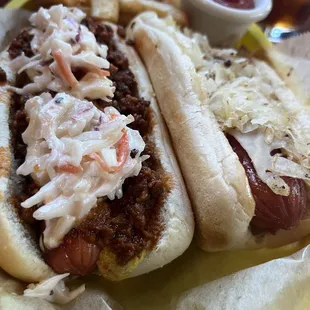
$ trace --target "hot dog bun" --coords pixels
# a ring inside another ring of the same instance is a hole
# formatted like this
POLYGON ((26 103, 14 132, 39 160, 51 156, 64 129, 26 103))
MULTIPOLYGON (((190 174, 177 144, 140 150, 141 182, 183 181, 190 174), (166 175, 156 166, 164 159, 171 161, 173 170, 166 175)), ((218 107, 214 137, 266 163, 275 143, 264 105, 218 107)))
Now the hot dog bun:
POLYGON ((131 70, 134 74, 138 84, 140 96, 151 102, 151 107, 154 113, 154 120, 153 135, 156 147, 159 151, 161 155, 161 163, 164 168, 173 178, 173 187, 165 203, 163 210, 163 218, 165 229, 162 234, 162 238, 158 243, 156 249, 147 256, 137 267, 130 276, 137 276, 141 274, 146 273, 163 266, 182 254, 190 244, 194 233, 194 221, 190 203, 180 170, 172 146, 168 131, 158 106, 154 92, 147 73, 142 62, 134 49, 125 44, 125 42, 120 40, 119 45, 120 50, 127 56, 131 70))
MULTIPOLYGON (((190 204, 177 162, 175 158, 164 122, 159 112, 152 87, 142 63, 132 47, 128 46, 118 38, 119 47, 129 60, 130 67, 136 78, 140 95, 146 100, 150 100, 153 114, 154 129, 152 135, 162 166, 171 178, 172 186, 162 209, 162 215, 163 231, 160 239, 152 252, 143 254, 140 258, 120 268, 116 265, 113 257, 108 253, 107 262, 108 270, 101 276, 114 280, 135 276, 151 271, 168 263, 184 252, 191 242, 194 229, 194 222, 190 204)), ((1 147, 3 147, 1 154, 2 165, 0 167, 1 176, 0 229, 1 254, 0 261, 0 267, 12 275, 26 282, 37 282, 51 275, 52 271, 42 258, 40 253, 38 241, 33 238, 30 228, 23 225, 10 202, 11 188, 16 187, 18 180, 15 173, 16 169, 10 143, 9 123, 10 119, 9 108, 12 101, 12 93, 7 92, 6 85, 0 86, 1 128, 1 147)), ((8 66, 9 58, 6 50, 1 55, 0 67, 6 72, 8 83, 14 86, 15 76, 8 66)))
POLYGON ((164 17, 171 15, 180 25, 184 26, 188 24, 187 16, 179 8, 177 1, 165 1, 157 2, 159 1, 139 0, 120 0, 120 23, 127 25, 130 20, 138 14, 145 11, 152 11, 156 12, 159 16, 164 17))
MULTIPOLYGON (((0 119, 1 134, 0 138, 1 152, 0 158, 1 162, 0 171, 0 190, 1 188, 0 197, 1 197, 0 204, 0 267, 15 277, 28 282, 37 282, 46 278, 53 273, 49 267, 42 259, 38 245, 31 233, 30 229, 21 224, 18 216, 9 200, 13 192, 18 185, 19 180, 14 172, 14 161, 10 144, 9 117, 9 111, 12 94, 2 85, 0 88, 0 101, 1 121, 0 119)), ((14 83, 15 77, 9 66, 9 57, 7 52, 2 52, 0 59, 0 66, 6 73, 8 83, 14 83)))
MULTIPOLYGON (((156 93, 160 107, 170 132, 193 205, 197 227, 197 237, 200 247, 208 251, 212 251, 277 246, 296 241, 310 232, 309 220, 307 215, 297 227, 288 231, 280 230, 275 235, 267 234, 256 238, 249 230, 250 222, 254 215, 255 204, 244 169, 220 128, 212 112, 208 107, 208 86, 201 75, 197 74, 195 66, 199 66, 195 61, 203 56, 195 52, 195 45, 176 29, 170 20, 161 20, 153 13, 144 13, 134 20, 128 30, 128 36, 134 40, 136 48, 144 62, 148 71, 156 93)), ((264 75, 272 80, 272 84, 282 88, 287 104, 292 98, 292 93, 281 84, 279 79, 266 64, 257 61, 256 66, 264 75)), ((290 103, 296 104, 296 99, 290 103)))

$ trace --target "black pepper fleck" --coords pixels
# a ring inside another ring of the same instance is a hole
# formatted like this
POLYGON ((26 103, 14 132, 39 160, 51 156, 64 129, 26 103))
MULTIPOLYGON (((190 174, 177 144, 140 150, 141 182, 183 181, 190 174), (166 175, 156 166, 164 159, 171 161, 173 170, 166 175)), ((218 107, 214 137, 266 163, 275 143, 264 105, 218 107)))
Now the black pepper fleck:
POLYGON ((126 36, 126 32, 124 27, 119 25, 117 29, 117 32, 120 37, 125 38, 126 36))
POLYGON ((130 156, 131 158, 135 158, 136 154, 137 156, 138 150, 137 149, 133 149, 132 151, 131 149, 130 156))
POLYGON ((6 82, 7 80, 6 73, 0 66, 0 82, 6 82))
POLYGON ((60 104, 63 100, 65 98, 62 97, 60 97, 56 99, 55 102, 56 104, 60 104))
POLYGON ((227 68, 229 68, 232 64, 231 60, 227 60, 224 62, 224 66, 227 68))
POLYGON ((134 45, 134 40, 129 39, 129 40, 126 41, 126 44, 132 46, 134 45))
POLYGON ((293 68, 290 68, 289 72, 287 73, 287 77, 290 77, 293 71, 293 68))

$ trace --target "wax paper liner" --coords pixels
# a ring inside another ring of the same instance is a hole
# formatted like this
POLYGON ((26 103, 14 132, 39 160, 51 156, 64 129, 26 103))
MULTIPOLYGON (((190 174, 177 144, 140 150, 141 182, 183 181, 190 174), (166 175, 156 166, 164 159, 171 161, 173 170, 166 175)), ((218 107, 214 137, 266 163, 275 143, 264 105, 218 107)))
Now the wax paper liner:
POLYGON ((196 288, 184 294, 176 303, 176 309, 180 310, 197 309, 220 309, 239 310, 244 309, 259 310, 278 309, 285 310, 310 309, 310 296, 309 292, 310 282, 310 246, 307 247, 293 255, 288 257, 274 260, 259 266, 253 267, 196 288))
POLYGON ((267 49, 267 54, 271 62, 280 76, 281 76, 284 81, 293 91, 298 99, 306 105, 310 106, 310 76, 309 72, 310 68, 310 33, 307 32, 287 40, 271 48, 267 49))

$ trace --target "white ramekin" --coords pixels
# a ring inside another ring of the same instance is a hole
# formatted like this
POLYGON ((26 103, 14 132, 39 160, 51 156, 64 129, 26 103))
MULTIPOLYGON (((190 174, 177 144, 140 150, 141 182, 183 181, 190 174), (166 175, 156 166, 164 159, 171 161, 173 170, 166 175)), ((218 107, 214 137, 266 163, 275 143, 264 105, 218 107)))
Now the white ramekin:
POLYGON ((182 0, 182 6, 187 13, 188 14, 191 28, 207 35, 212 46, 226 47, 233 46, 246 32, 250 24, 258 22, 264 19, 269 13, 272 7, 272 0, 255 0, 255 8, 249 10, 233 9, 219 4, 211 0, 182 0))

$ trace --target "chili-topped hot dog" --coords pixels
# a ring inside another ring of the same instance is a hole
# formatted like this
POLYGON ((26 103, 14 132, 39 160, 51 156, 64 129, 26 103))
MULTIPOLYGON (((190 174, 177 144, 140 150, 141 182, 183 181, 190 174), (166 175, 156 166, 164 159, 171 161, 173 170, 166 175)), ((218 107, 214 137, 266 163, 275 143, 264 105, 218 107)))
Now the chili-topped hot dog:
POLYGON ((2 241, 0 266, 11 274, 25 281, 36 282, 47 278, 53 271, 62 274, 85 275, 96 271, 104 277, 114 281, 148 272, 162 266, 181 254, 188 246, 192 238, 194 224, 189 202, 164 124, 158 109, 145 69, 131 46, 122 38, 123 30, 114 25, 90 18, 78 9, 58 5, 46 10, 42 8, 30 18, 31 27, 23 30, 2 55, 0 66, 6 76, 6 82, 1 85, 2 144, 1 156, 4 163, 1 167, 1 196, 0 237, 2 241))

